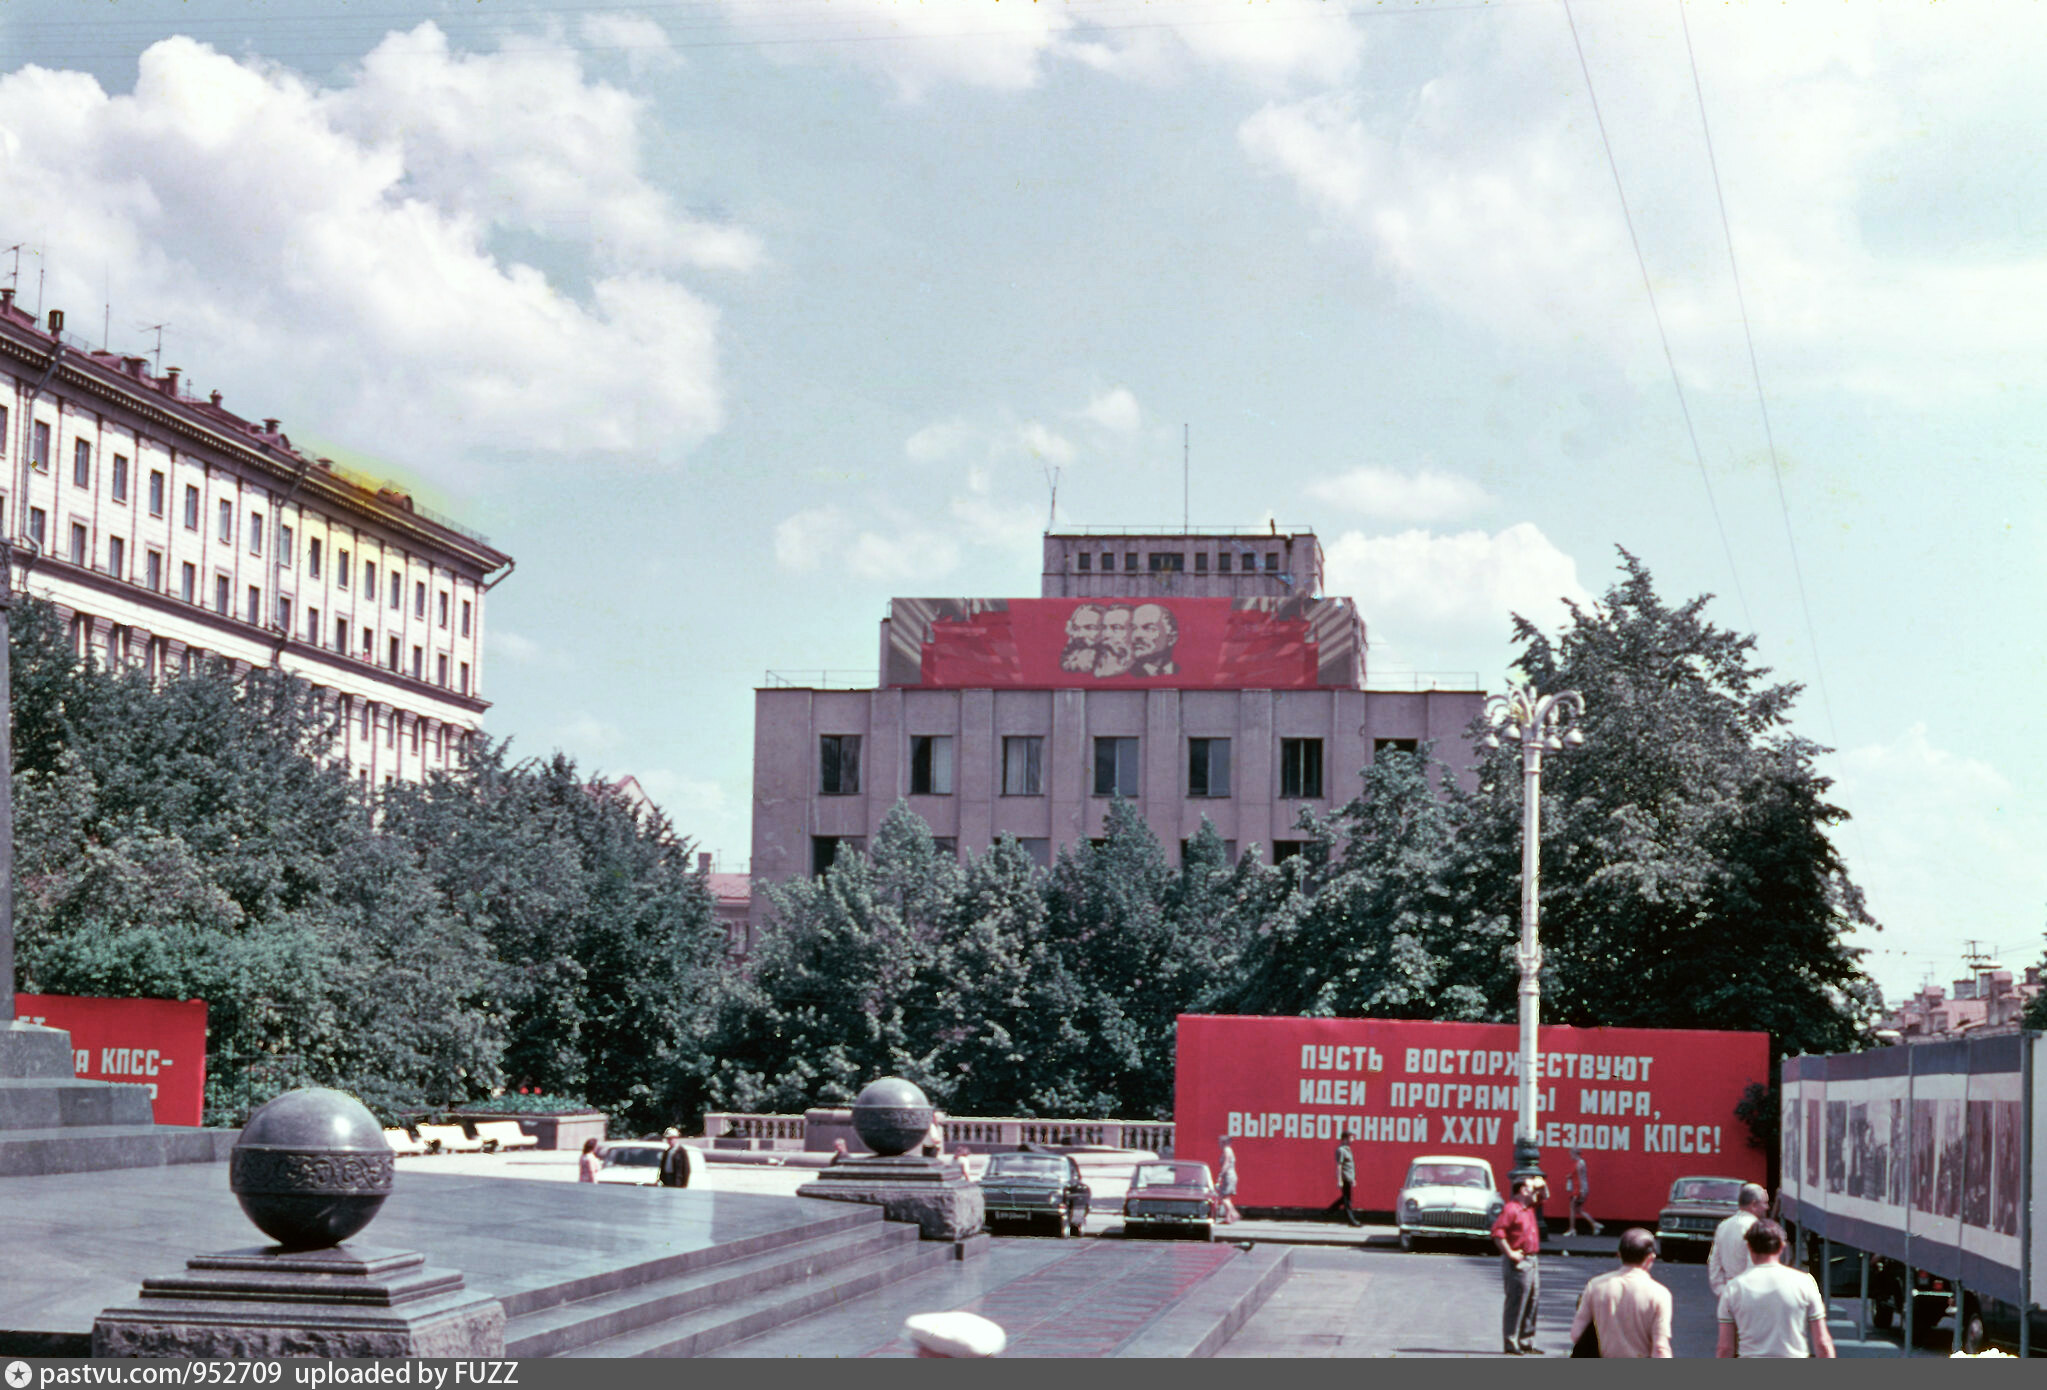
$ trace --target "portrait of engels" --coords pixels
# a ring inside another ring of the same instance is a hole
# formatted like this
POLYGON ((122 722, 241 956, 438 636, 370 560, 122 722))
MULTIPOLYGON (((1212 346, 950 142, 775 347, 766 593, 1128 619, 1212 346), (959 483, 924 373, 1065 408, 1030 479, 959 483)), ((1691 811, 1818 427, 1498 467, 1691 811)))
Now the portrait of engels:
POLYGON ((1138 604, 1081 604, 1068 617, 1060 664, 1062 670, 1105 678, 1129 675, 1152 677, 1178 674, 1179 668, 1174 658, 1178 634, 1177 620, 1166 605, 1150 602, 1138 604))

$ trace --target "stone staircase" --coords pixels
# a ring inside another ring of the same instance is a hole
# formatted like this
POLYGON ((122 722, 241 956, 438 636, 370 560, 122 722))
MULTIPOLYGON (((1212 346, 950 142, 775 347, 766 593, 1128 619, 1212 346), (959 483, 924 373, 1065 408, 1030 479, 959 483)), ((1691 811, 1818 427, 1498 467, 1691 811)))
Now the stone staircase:
POLYGON ((883 1221, 879 1208, 853 1207, 841 1216, 813 1222, 770 1240, 716 1246, 505 1296, 508 1357, 699 1357, 957 1259, 962 1252, 948 1243, 921 1241, 916 1225, 883 1221))
POLYGON ((47 1175, 226 1160, 237 1132, 155 1125, 147 1086, 76 1078, 68 1032, 17 1022, 0 1026, 0 1177, 47 1175))

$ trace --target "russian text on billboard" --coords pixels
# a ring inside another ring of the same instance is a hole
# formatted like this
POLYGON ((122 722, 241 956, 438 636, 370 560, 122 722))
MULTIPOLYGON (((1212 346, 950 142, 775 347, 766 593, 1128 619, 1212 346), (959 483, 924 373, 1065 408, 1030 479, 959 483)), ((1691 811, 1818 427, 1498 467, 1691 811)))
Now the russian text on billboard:
POLYGON ((19 1019, 69 1031, 76 1075, 80 1078, 148 1085, 156 1123, 195 1126, 202 1123, 205 1082, 207 1005, 202 1001, 91 998, 24 994, 15 996, 19 1019))

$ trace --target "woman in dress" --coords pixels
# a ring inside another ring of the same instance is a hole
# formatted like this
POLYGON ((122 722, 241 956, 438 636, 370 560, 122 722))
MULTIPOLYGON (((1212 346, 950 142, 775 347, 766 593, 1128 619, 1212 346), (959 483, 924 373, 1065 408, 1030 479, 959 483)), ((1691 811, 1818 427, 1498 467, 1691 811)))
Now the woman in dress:
POLYGON ((601 1160, 597 1152, 598 1142, 594 1136, 585 1140, 579 1159, 579 1170, 578 1181, 584 1183, 594 1183, 598 1181, 598 1172, 601 1166, 601 1160))
POLYGON ((1224 1135, 1220 1140, 1221 1151, 1220 1168, 1217 1181, 1217 1189, 1223 1203, 1223 1220, 1225 1224, 1233 1224, 1241 1218, 1233 1199, 1237 1188, 1237 1163, 1231 1139, 1224 1135))

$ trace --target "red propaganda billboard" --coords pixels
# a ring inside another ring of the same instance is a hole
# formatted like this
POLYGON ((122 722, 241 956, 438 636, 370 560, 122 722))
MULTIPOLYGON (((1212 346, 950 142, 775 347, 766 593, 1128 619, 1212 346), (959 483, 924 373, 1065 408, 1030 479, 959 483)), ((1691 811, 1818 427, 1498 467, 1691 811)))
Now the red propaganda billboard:
MULTIPOLYGON (((1238 1155, 1240 1207, 1319 1208, 1336 1200, 1334 1150, 1344 1128, 1351 1130, 1357 1174, 1354 1203, 1362 1211, 1392 1211, 1410 1160, 1424 1154, 1472 1155, 1488 1159, 1502 1184, 1513 1165, 1512 1144, 1519 1102, 1519 1031, 1515 1025, 1352 1019, 1182 1015, 1177 1029, 1176 1156, 1216 1164, 1220 1136, 1231 1135, 1238 1155)), ((1545 1027, 1539 1031, 1538 1099, 1544 1169, 1551 1182, 1550 1215, 1561 1216, 1570 1145, 1578 1145, 1588 1165, 1589 1210, 1601 1221, 1654 1218, 1678 1176, 1713 1175, 1764 1181, 1764 1159, 1733 1112, 1750 1082, 1768 1082, 1768 1034, 1695 1030, 1545 1027)))
POLYGON ((206 1066, 207 1004, 203 1001, 93 998, 17 994, 16 1013, 23 1020, 70 1032, 76 1074, 81 1078, 149 1085, 156 1123, 189 1126, 202 1124, 206 1066))
POLYGON ((892 686, 943 688, 1150 688, 1274 689, 1360 686, 1363 678, 1363 629, 1350 600, 1335 598, 1189 598, 1163 595, 1153 598, 1044 599, 894 599, 887 630, 887 683, 892 686))

